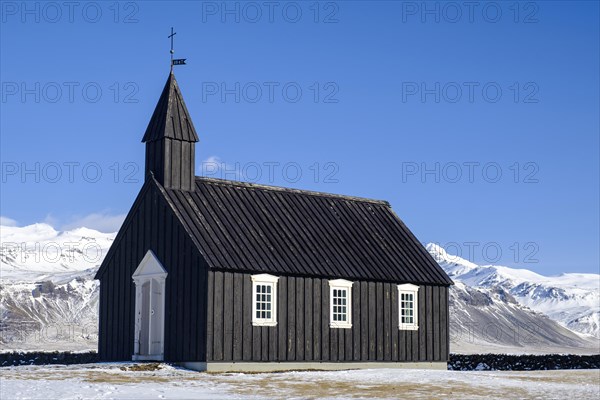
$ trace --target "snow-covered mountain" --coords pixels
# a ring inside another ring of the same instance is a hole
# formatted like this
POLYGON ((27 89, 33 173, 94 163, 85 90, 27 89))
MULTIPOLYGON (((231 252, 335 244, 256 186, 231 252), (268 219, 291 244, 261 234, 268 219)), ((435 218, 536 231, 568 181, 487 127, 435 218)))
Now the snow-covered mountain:
POLYGON ((495 287, 491 289, 474 288, 456 280, 450 291, 450 329, 451 351, 455 353, 538 353, 542 354, 553 353, 579 353, 584 354, 600 352, 600 341, 590 336, 580 334, 564 327, 544 314, 532 310, 518 303, 515 298, 502 288, 495 287))
POLYGON ((593 274, 564 273, 557 276, 544 276, 525 269, 515 269, 502 266, 490 265, 481 266, 459 257, 448 254, 441 246, 430 243, 425 246, 439 264, 455 282, 460 282, 470 287, 483 290, 501 290, 510 295, 521 305, 544 314, 573 331, 594 336, 600 339, 600 275, 593 274))
POLYGON ((30 282, 48 279, 62 279, 76 272, 98 267, 114 239, 117 233, 102 233, 88 228, 79 228, 68 231, 58 231, 48 224, 39 223, 23 227, 0 226, 0 280, 4 282, 30 282))
MULTIPOLYGON (((588 352, 598 347, 598 342, 575 332, 598 335, 600 276, 588 274, 564 274, 558 277, 545 277, 526 270, 519 270, 496 266, 480 266, 450 255, 437 245, 430 244, 426 247, 457 284, 450 289, 451 325, 451 352, 588 352)), ((84 228, 67 231, 58 231, 45 223, 21 227, 0 227, 0 345, 3 350, 19 349, 30 350, 74 350, 95 349, 97 344, 98 282, 93 280, 94 274, 115 237, 114 233, 107 234, 84 228)))
POLYGON ((57 231, 48 224, 35 224, 23 227, 0 226, 0 343, 2 349, 47 350, 78 350, 93 349, 97 348, 98 282, 92 278, 115 237, 115 233, 107 234, 85 228, 68 231, 57 231))

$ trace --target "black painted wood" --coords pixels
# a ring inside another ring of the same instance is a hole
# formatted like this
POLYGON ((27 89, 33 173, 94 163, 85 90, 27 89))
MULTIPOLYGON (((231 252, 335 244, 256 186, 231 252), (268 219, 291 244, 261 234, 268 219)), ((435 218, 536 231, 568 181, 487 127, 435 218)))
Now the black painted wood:
POLYGON ((362 360, 368 359, 369 355, 369 324, 368 301, 368 282, 359 282, 357 283, 360 287, 360 322, 360 348, 361 350, 359 359, 362 360))
POLYGON ((278 282, 278 297, 277 301, 278 307, 278 347, 277 352, 279 361, 283 361, 287 360, 287 309, 288 311, 287 281, 287 277, 281 277, 278 282))
MULTIPOLYGON (((214 337, 214 312, 215 308, 214 303, 214 286, 215 288, 214 277, 215 277, 214 273, 208 273, 207 276, 207 325, 206 332, 207 330, 206 357, 208 361, 214 359, 213 347, 214 337)), ((246 315, 250 315, 249 311, 246 315)))
POLYGON ((322 329, 322 321, 323 309, 321 297, 322 285, 321 280, 317 278, 314 278, 312 284, 312 292, 307 295, 312 297, 312 310, 312 349, 313 359, 321 359, 322 349, 322 335, 321 337, 322 329))
POLYGON ((376 297, 375 301, 376 319, 376 324, 375 328, 376 336, 376 358, 379 362, 384 360, 384 332, 385 328, 384 323, 384 308, 383 283, 375 283, 376 297))
POLYGON ((391 283, 383 283, 383 320, 384 318, 383 331, 384 342, 383 349, 383 357, 384 361, 391 361, 391 336, 392 332, 391 317, 391 283))
POLYGON ((243 360, 243 311, 244 313, 243 306, 244 302, 243 283, 244 275, 237 274, 233 276, 233 290, 231 294, 233 302, 233 339, 232 359, 235 361, 239 361, 243 360))
POLYGON ((399 317, 398 292, 396 287, 392 285, 390 294, 391 298, 391 308, 390 306, 391 314, 391 333, 392 343, 391 345, 392 361, 396 362, 400 359, 399 333, 398 335, 399 317))
POLYGON ((305 306, 304 299, 304 283, 306 279, 300 278, 296 278, 296 303, 295 307, 296 317, 296 360, 305 360, 304 343, 304 310, 305 306))
MULTIPOLYGON (((246 275, 243 275, 242 280, 243 285, 242 306, 243 313, 242 318, 243 324, 242 328, 243 342, 242 357, 244 361, 248 361, 252 360, 253 354, 253 343, 252 314, 252 310, 251 301, 244 301, 244 299, 252 299, 252 289, 250 276, 246 275)), ((207 357, 207 360, 212 359, 207 357)), ((212 275, 210 272, 208 276, 212 275)))
MULTIPOLYGON (((227 282, 233 282, 231 291, 235 301, 232 309, 234 315, 237 302, 242 313, 241 317, 234 317, 232 337, 243 336, 243 359, 247 361, 425 361, 446 360, 448 344, 441 344, 448 335, 440 326, 447 316, 443 298, 447 295, 447 287, 421 286, 419 292, 419 331, 402 331, 398 329, 399 309, 396 285, 382 282, 355 282, 352 291, 352 329, 329 328, 329 282, 325 279, 316 278, 280 277, 277 291, 278 325, 274 327, 253 327, 251 323, 251 312, 252 304, 250 275, 236 272, 208 271, 209 282, 223 287, 212 289, 216 293, 227 293, 227 282), (244 290, 239 297, 236 282, 244 282, 244 290), (428 314, 436 321, 426 329, 428 314), (209 276, 221 274, 222 278, 212 280, 209 276), (432 295, 439 293, 436 306, 432 295), (247 338, 248 332, 252 332, 252 339, 247 338)), ((235 346, 235 340, 230 344, 225 338, 225 332, 221 332, 224 338, 207 343, 209 348, 217 343, 227 346, 233 346, 231 350, 224 348, 222 358, 207 357, 207 361, 237 361, 235 346)), ((227 314, 226 306, 221 311, 213 311, 227 314)))
POLYGON ((327 280, 323 279, 319 279, 321 287, 321 334, 322 332, 321 341, 321 359, 326 360, 331 360, 330 346, 331 342, 330 339, 332 330, 329 325, 330 323, 330 310, 329 306, 330 302, 330 297, 329 286, 327 280))
MULTIPOLYGON (((433 303, 433 294, 432 287, 426 285, 425 290, 425 300, 426 306, 425 310, 426 326, 426 331, 427 329, 431 332, 434 331, 435 325, 434 326, 433 303)), ((426 336, 427 359, 434 360, 433 334, 429 333, 426 336)))
POLYGON ((449 322, 448 303, 448 287, 441 287, 440 290, 442 292, 440 295, 441 304, 440 307, 440 328, 441 332, 440 334, 441 350, 440 348, 441 356, 440 354, 442 360, 449 360, 449 327, 448 320, 449 322))
POLYGON ((314 294, 313 285, 313 278, 306 278, 305 280, 304 295, 304 359, 314 359, 313 354, 313 319, 314 315, 313 306, 313 298, 314 294))
POLYGON ((421 288, 418 293, 418 310, 419 340, 419 359, 427 359, 427 333, 433 330, 433 326, 431 324, 428 320, 426 312, 426 288, 421 288))
POLYGON ((433 335, 433 355, 435 361, 441 361, 441 335, 440 314, 440 310, 439 306, 440 302, 440 291, 438 286, 434 286, 432 289, 432 304, 433 326, 438 328, 434 330, 433 335))
POLYGON ((213 334, 213 359, 216 361, 220 361, 224 360, 224 353, 223 349, 224 337, 225 336, 223 328, 224 316, 224 273, 219 271, 214 271, 214 300, 213 305, 214 309, 213 316, 213 323, 214 327, 213 334))
POLYGON ((287 284, 287 356, 286 360, 291 361, 296 360, 296 333, 297 329, 296 324, 296 287, 295 282, 296 278, 290 277, 286 278, 287 284))
POLYGON ((168 78, 142 140, 146 145, 146 177, 151 171, 154 175, 155 179, 165 187, 188 191, 194 189, 194 163, 195 143, 199 140, 174 75, 171 73, 168 78))
POLYGON ((377 342, 376 334, 377 330, 376 319, 377 315, 376 312, 377 308, 376 297, 376 283, 372 282, 368 282, 368 304, 367 309, 369 338, 368 349, 368 360, 377 360, 377 354, 376 350, 377 342))
POLYGON ((223 349, 223 359, 228 360, 233 360, 233 330, 234 320, 233 322, 234 314, 234 298, 235 294, 233 290, 233 274, 224 274, 224 288, 223 292, 224 296, 223 301, 224 304, 223 311, 224 322, 223 326, 224 332, 223 349))
POLYGON ((104 263, 104 271, 98 275, 101 281, 99 323, 99 355, 102 360, 115 361, 130 360, 134 350, 135 314, 135 286, 132 280, 133 273, 148 250, 152 250, 169 274, 166 281, 165 306, 165 359, 173 361, 205 359, 207 336, 207 266, 192 240, 155 182, 149 181, 144 185, 113 244, 104 263), (198 260, 192 264, 192 259, 198 260))
POLYGON ((267 272, 280 275, 378 281, 394 283, 406 282, 437 285, 450 285, 451 281, 439 266, 393 212, 387 202, 214 179, 196 177, 194 191, 164 189, 165 196, 169 198, 178 215, 183 215, 182 221, 212 269, 245 272, 267 272))
POLYGON ((146 180, 96 275, 101 282, 99 322, 99 353, 102 360, 128 360, 133 350, 135 327, 135 289, 131 276, 148 250, 152 250, 168 271, 165 298, 165 361, 310 361, 418 361, 446 360, 449 352, 448 285, 453 283, 385 201, 196 177, 194 172, 196 132, 173 73, 168 78, 142 140, 146 145, 146 180), (274 327, 252 327, 252 286, 249 273, 269 273, 279 276, 278 325, 274 327), (352 329, 329 328, 329 279, 342 278, 354 281, 352 292, 352 329), (419 284, 418 331, 399 331, 397 284, 407 282, 419 284))

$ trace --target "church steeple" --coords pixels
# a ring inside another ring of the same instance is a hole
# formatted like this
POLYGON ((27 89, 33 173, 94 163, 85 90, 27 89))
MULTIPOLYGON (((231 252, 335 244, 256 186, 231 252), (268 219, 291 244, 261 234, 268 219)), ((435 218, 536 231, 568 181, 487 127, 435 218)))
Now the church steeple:
POLYGON ((171 71, 145 133, 142 142, 146 143, 146 163, 145 170, 147 178, 151 171, 156 180, 166 188, 186 190, 190 191, 194 190, 195 164, 195 142, 198 142, 198 137, 174 75, 171 71))

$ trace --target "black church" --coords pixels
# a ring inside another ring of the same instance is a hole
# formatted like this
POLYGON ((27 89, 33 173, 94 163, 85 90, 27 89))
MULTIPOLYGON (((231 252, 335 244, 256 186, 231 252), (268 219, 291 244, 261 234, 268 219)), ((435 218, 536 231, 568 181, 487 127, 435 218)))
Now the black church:
POLYGON ((260 371, 265 370, 429 367, 445 369, 449 353, 449 316, 448 293, 450 279, 385 201, 195 176, 195 147, 198 137, 176 80, 171 71, 143 138, 146 148, 145 181, 95 278, 100 280, 99 355, 102 361, 161 360, 207 371, 260 371))

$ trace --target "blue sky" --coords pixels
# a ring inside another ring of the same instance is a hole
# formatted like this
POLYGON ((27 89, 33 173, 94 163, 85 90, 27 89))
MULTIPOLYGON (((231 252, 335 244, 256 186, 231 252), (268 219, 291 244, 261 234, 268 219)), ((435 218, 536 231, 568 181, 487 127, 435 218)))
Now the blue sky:
POLYGON ((2 2, 1 44, 1 129, 2 189, 0 195, 3 222, 24 225, 45 221, 62 230, 81 225, 106 231, 117 228, 143 182, 144 148, 140 141, 168 74, 170 26, 176 27, 175 58, 187 58, 187 65, 176 68, 176 75, 201 140, 197 147, 197 174, 390 200, 394 209, 422 242, 435 242, 475 262, 524 267, 547 275, 563 272, 599 272, 599 10, 597 2, 481 2, 472 9, 469 2, 303 2, 220 2, 80 2, 71 9, 62 3, 2 2))

